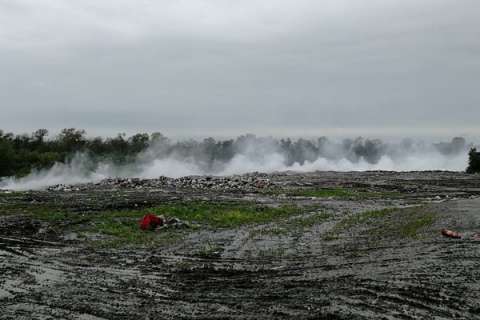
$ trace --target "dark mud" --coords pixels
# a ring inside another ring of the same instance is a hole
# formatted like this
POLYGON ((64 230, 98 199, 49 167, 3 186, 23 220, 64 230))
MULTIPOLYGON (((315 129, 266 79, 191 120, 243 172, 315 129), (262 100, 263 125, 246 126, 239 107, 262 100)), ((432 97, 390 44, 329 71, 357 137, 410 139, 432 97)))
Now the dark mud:
POLYGON ((480 176, 441 172, 399 173, 382 172, 354 173, 290 173, 261 176, 269 182, 252 189, 191 188, 172 184, 152 187, 150 183, 91 185, 76 189, 14 193, 0 193, 0 319, 355 319, 480 319, 480 241, 474 240, 474 234, 480 231, 480 176), (188 230, 168 231, 179 236, 153 246, 133 244, 117 246, 101 246, 105 234, 81 237, 81 226, 89 223, 91 215, 101 215, 107 210, 143 209, 160 204, 199 200, 217 202, 239 201, 268 206, 296 205, 299 209, 297 214, 260 224, 250 224, 229 228, 198 227, 188 230), (328 196, 310 197, 312 188, 341 188, 342 192, 328 196), (465 237, 459 240, 441 237, 440 229, 444 227, 460 231, 465 237), (44 217, 49 210, 53 213, 70 212, 65 219, 50 220, 44 217), (71 215, 80 215, 81 219, 71 219, 71 215))

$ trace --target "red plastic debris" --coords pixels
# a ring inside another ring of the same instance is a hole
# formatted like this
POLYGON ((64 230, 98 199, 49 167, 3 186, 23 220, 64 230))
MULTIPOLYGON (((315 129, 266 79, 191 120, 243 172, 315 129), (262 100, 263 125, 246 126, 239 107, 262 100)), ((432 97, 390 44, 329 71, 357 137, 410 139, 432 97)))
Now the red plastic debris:
POLYGON ((139 223, 142 230, 153 230, 158 227, 163 225, 165 223, 164 222, 163 218, 157 216, 151 213, 150 213, 148 214, 147 214, 141 219, 139 223))
POLYGON ((460 233, 450 230, 446 229, 442 229, 441 232, 442 235, 446 237, 457 239, 461 239, 462 237, 460 233))

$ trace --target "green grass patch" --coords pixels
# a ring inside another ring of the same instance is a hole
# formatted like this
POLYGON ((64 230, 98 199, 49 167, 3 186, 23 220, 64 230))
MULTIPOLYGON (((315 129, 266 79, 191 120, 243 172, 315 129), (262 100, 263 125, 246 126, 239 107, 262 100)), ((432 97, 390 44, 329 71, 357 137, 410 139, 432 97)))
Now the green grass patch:
POLYGON ((13 197, 17 197, 19 193, 15 192, 4 192, 0 191, 0 200, 11 198, 13 197))
POLYGON ((105 229, 101 227, 95 231, 112 237, 111 238, 98 241, 91 241, 90 245, 94 247, 107 248, 132 247, 139 247, 137 246, 147 247, 164 246, 175 243, 177 241, 182 239, 186 232, 177 230, 163 230, 160 232, 149 232, 138 230, 137 228, 119 227, 109 227, 105 229))
POLYGON ((270 237, 274 236, 278 237, 288 235, 291 231, 291 230, 281 226, 265 226, 250 231, 249 233, 249 237, 251 238, 255 238, 258 236, 270 236, 270 237))
POLYGON ((29 215, 35 218, 43 220, 51 220, 62 219, 66 213, 60 209, 50 205, 35 203, 26 203, 10 202, 8 203, 0 203, 0 215, 29 215))
POLYGON ((259 224, 268 222, 277 219, 286 217, 299 212, 299 208, 295 206, 291 206, 271 207, 247 203, 232 203, 202 202, 183 202, 173 204, 165 205, 153 208, 149 211, 159 214, 163 214, 176 217, 184 221, 193 222, 219 228, 224 228, 235 227, 247 224, 259 224))
POLYGON ((436 215, 422 207, 415 207, 413 208, 407 208, 399 209, 389 208, 381 210, 368 211, 347 217, 337 223, 333 229, 326 235, 326 239, 332 240, 338 238, 339 234, 352 229, 358 227, 359 231, 358 235, 367 235, 377 239, 380 238, 420 239, 423 231, 433 224, 436 219, 436 215))
POLYGON ((358 189, 340 188, 301 188, 289 192, 288 195, 293 196, 315 197, 318 198, 328 198, 343 199, 358 200, 374 198, 374 199, 383 198, 393 198, 402 195, 398 192, 370 191, 358 189))
POLYGON ((419 239, 420 232, 424 229, 432 225, 435 221, 435 213, 427 212, 422 214, 407 220, 407 221, 400 226, 399 232, 402 237, 406 238, 410 238, 419 239))
POLYGON ((347 198, 355 196, 356 192, 352 190, 341 188, 304 188, 300 189, 294 190, 288 193, 288 195, 295 196, 315 197, 322 198, 334 197, 335 198, 347 198))
POLYGON ((280 247, 278 248, 270 248, 258 250, 257 254, 259 258, 270 258, 268 259, 276 258, 280 258, 285 256, 287 251, 286 248, 280 247))
POLYGON ((39 217, 42 219, 47 218, 51 214, 59 214, 62 210, 56 206, 50 203, 48 204, 38 200, 31 196, 27 193, 23 192, 0 193, 0 215, 29 215, 35 217, 39 217))
POLYGON ((290 220, 288 223, 294 227, 301 228, 310 228, 317 224, 320 224, 324 222, 332 217, 332 214, 331 214, 324 212, 318 212, 320 213, 316 213, 306 216, 300 216, 290 220))
POLYGON ((52 227, 64 228, 59 231, 74 231, 80 234, 93 233, 107 236, 110 240, 100 241, 107 246, 131 245, 151 245, 167 241, 174 241, 194 228, 201 226, 209 228, 231 228, 249 224, 260 224, 287 217, 299 212, 299 207, 292 206, 271 207, 244 202, 211 202, 190 201, 166 203, 152 208, 142 209, 83 213, 64 211, 58 208, 35 206, 23 207, 24 213, 29 214, 32 218, 50 222, 52 227), (147 212, 168 217, 175 217, 190 224, 192 228, 186 229, 164 230, 157 232, 143 231, 139 229, 139 221, 147 212))
POLYGON ((216 244, 211 242, 207 242, 205 246, 204 246, 198 251, 194 254, 195 256, 206 259, 210 259, 219 258, 224 249, 222 246, 216 244))
POLYGON ((44 208, 39 208, 27 211, 32 217, 36 219, 54 223, 55 222, 69 221, 81 219, 82 215, 75 213, 71 213, 67 211, 62 211, 57 208, 47 207, 42 207, 44 208))
POLYGON ((260 236, 274 236, 279 237, 287 235, 294 233, 302 232, 306 229, 310 228, 317 224, 320 224, 331 218, 333 216, 331 214, 323 212, 319 212, 311 214, 304 214, 296 215, 287 220, 272 226, 264 226, 250 231, 249 237, 254 238, 260 236))
POLYGON ((352 215, 345 218, 335 225, 334 230, 339 231, 347 230, 357 225, 364 224, 368 222, 373 222, 376 220, 383 218, 396 210, 391 208, 385 208, 387 209, 367 211, 357 214, 352 215))
POLYGON ((171 240, 176 240, 173 235, 180 237, 189 230, 172 230, 169 236, 165 236, 165 231, 155 232, 147 232, 139 230, 138 221, 145 213, 150 212, 160 215, 161 214, 170 217, 175 217, 187 222, 203 225, 207 227, 222 228, 229 228, 249 224, 265 223, 298 212, 298 208, 294 207, 282 207, 274 208, 262 206, 258 206, 254 204, 234 203, 194 202, 183 202, 167 204, 144 210, 108 212, 96 214, 93 218, 89 232, 97 232, 114 237, 116 240, 115 245, 134 244, 150 245, 171 240))

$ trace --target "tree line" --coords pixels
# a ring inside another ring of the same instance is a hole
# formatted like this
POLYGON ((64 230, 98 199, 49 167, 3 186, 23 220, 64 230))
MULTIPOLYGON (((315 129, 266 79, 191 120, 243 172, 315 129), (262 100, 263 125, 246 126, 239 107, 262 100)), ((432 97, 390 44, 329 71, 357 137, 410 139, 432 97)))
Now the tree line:
MULTIPOLYGON (((365 139, 360 137, 355 139, 345 139, 335 142, 323 137, 312 139, 277 139, 269 137, 259 137, 249 134, 240 136, 234 139, 216 140, 212 138, 207 138, 200 141, 194 139, 173 142, 160 133, 140 133, 127 137, 124 133, 113 137, 88 137, 84 129, 67 128, 51 138, 47 129, 40 129, 30 134, 12 134, 0 130, 0 177, 13 176, 25 176, 33 170, 50 168, 57 162, 66 162, 77 153, 86 153, 93 162, 107 161, 119 165, 170 157, 192 160, 206 172, 230 161, 238 154, 247 154, 251 157, 259 158, 276 152, 282 155, 286 165, 316 161, 320 157, 332 160, 347 159, 352 162, 363 160, 372 164, 377 163, 386 154, 394 159, 426 147, 406 138, 398 144, 388 144, 378 139, 365 139)), ((440 154, 447 155, 455 155, 466 151, 472 146, 467 144, 464 138, 456 137, 450 141, 437 143, 429 146, 440 154)), ((480 154, 474 149, 470 153, 470 162, 466 172, 480 172, 480 154)))
POLYGON ((31 134, 21 134, 17 135, 0 130, 0 177, 11 176, 23 176, 28 174, 34 169, 41 169, 50 168, 56 162, 65 162, 77 152, 86 152, 97 160, 108 159, 117 163, 125 163, 131 160, 140 152, 146 149, 150 143, 158 134, 149 135, 144 133, 137 134, 127 138, 125 134, 119 134, 115 137, 111 138, 103 138, 99 137, 91 138, 87 138, 85 130, 70 128, 66 128, 53 138, 47 138, 49 132, 45 129, 41 129, 37 130, 31 134))

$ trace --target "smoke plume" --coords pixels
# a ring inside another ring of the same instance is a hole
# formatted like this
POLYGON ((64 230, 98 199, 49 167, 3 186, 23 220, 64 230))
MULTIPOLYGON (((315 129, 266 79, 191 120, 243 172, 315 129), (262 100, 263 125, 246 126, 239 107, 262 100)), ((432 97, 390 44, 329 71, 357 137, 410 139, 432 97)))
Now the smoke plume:
POLYGON ((173 142, 162 136, 151 141, 150 146, 144 151, 138 154, 133 162, 125 164, 117 164, 108 160, 95 160, 85 153, 77 153, 64 163, 57 163, 47 170, 35 171, 22 178, 7 178, 0 182, 0 188, 17 190, 40 189, 50 185, 96 182, 109 177, 127 177, 156 178, 160 176, 177 177, 192 175, 233 175, 256 171, 263 172, 270 172, 291 170, 303 172, 312 171, 356 171, 377 170, 400 171, 441 170, 462 171, 466 168, 468 151, 471 146, 462 138, 454 138, 450 142, 428 143, 416 140, 406 139, 396 143, 389 143, 376 139, 355 138, 338 141, 325 138, 292 140, 288 139, 263 138, 252 135, 245 135, 232 140, 217 141, 211 138, 200 141, 193 140, 173 142))

